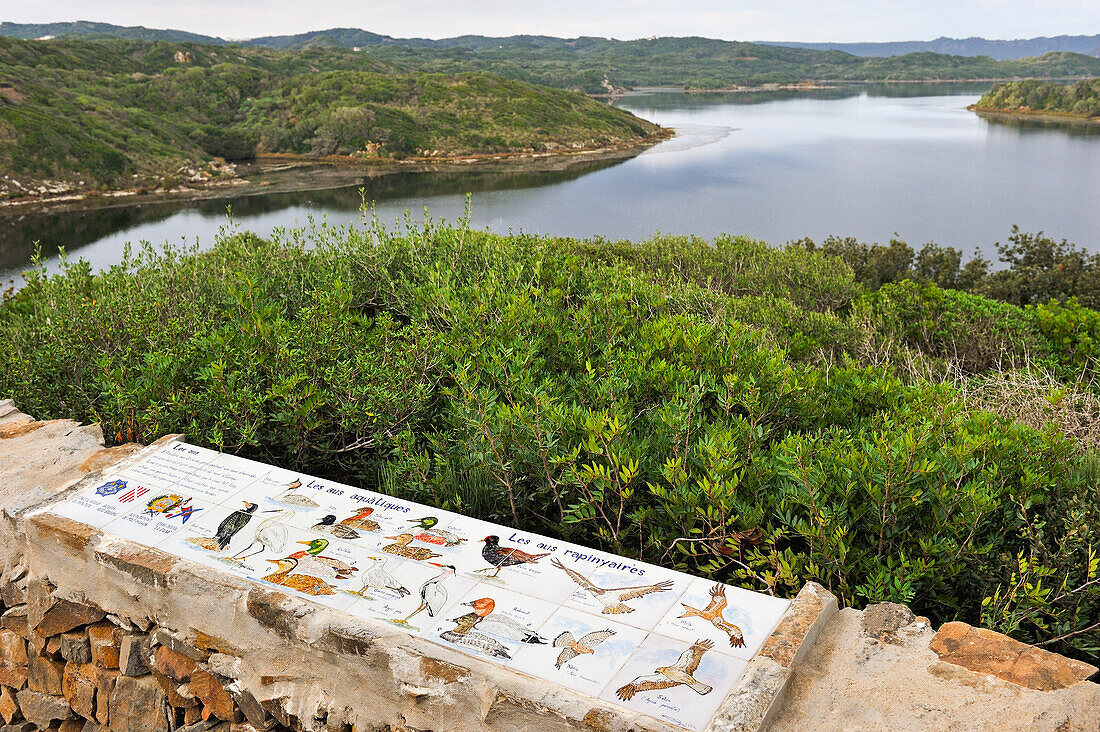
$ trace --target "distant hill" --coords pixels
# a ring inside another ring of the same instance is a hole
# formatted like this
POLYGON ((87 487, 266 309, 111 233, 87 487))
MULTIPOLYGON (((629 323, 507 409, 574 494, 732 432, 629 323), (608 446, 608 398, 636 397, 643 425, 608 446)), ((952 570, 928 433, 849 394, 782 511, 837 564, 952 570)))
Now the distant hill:
POLYGON ((224 39, 177 30, 151 29, 140 26, 125 27, 111 24, 85 21, 37 24, 22 24, 7 22, 0 23, 0 36, 31 40, 48 36, 59 37, 111 38, 132 40, 200 43, 210 45, 228 45, 224 39))
POLYGON ((1012 40, 990 40, 978 37, 960 39, 941 37, 931 41, 915 41, 870 43, 816 43, 760 41, 761 44, 813 50, 835 50, 862 57, 889 57, 921 52, 963 56, 987 56, 999 60, 1011 60, 1037 56, 1050 52, 1070 52, 1100 57, 1100 34, 1090 35, 1043 37, 1012 40))

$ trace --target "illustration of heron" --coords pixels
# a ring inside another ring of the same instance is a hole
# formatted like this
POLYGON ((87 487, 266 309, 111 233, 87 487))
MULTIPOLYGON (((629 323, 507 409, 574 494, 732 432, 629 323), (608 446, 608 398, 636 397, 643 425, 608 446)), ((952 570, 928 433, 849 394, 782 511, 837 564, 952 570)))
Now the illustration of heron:
POLYGON ((261 553, 266 549, 280 555, 285 549, 288 539, 287 529, 281 523, 292 518, 295 513, 293 509, 286 508, 261 511, 261 513, 276 515, 266 517, 259 525, 254 533, 252 542, 232 557, 233 560, 241 561, 261 553), (258 550, 249 554, 245 554, 257 544, 261 545, 258 550))
POLYGON ((443 608, 447 601, 448 595, 447 589, 444 583, 446 579, 455 575, 457 569, 451 565, 444 565, 433 562, 428 563, 443 570, 442 572, 423 583, 419 589, 419 595, 421 599, 421 603, 413 612, 403 619, 394 622, 403 625, 407 625, 409 620, 422 611, 427 610, 429 617, 435 617, 443 608))

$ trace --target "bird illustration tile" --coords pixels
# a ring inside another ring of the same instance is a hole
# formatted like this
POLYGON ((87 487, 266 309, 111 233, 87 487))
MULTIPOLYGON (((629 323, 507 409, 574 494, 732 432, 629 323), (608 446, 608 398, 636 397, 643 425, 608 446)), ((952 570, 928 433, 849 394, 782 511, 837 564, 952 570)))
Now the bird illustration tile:
POLYGON ((618 622, 649 630, 659 622, 689 586, 693 578, 687 575, 603 552, 590 552, 581 564, 588 571, 583 577, 568 572, 574 583, 574 591, 565 601, 566 606, 610 618, 618 622))
POLYGON ((443 613, 449 612, 476 583, 473 579, 457 576, 453 566, 437 563, 405 560, 378 552, 369 552, 362 566, 358 587, 340 590, 356 594, 358 598, 348 611, 353 615, 394 625, 416 635, 426 630, 440 619, 443 613))
POLYGON ((686 593, 655 628, 655 632, 684 641, 707 637, 715 642, 715 651, 747 659, 752 658, 775 627, 790 605, 789 601, 700 578, 694 578, 686 593))
POLYGON ((461 516, 446 528, 450 532, 470 539, 455 556, 448 556, 461 574, 477 579, 487 584, 532 595, 536 598, 559 604, 576 589, 575 581, 560 567, 577 568, 575 556, 585 550, 575 545, 503 526, 461 516))
POLYGON ((290 530, 278 522, 285 512, 280 509, 264 509, 259 504, 244 500, 231 499, 224 504, 212 508, 187 525, 184 530, 157 545, 160 550, 243 576, 257 572, 256 559, 267 549, 272 551, 269 556, 287 548, 290 530))
POLYGON ((102 531, 148 546, 154 546, 181 530, 198 517, 216 508, 215 504, 209 503, 182 492, 157 490, 152 490, 130 502, 131 508, 114 520, 102 527, 102 531))
POLYGON ((50 507, 50 513, 77 521, 96 528, 101 528, 132 509, 138 499, 148 494, 151 489, 143 484, 119 475, 111 475, 89 487, 84 489, 68 500, 50 507))
POLYGON ((527 644, 543 644, 548 641, 536 631, 552 614, 556 608, 553 604, 508 590, 494 587, 479 582, 474 585, 450 611, 443 612, 438 621, 420 635, 426 639, 465 653, 485 658, 503 664, 513 659, 520 648, 527 644))
POLYGON ((184 489, 205 500, 221 503, 269 473, 273 468, 267 465, 228 454, 216 454, 215 458, 179 482, 177 487, 184 489))
POLYGON ((746 667, 748 662, 731 656, 714 652, 714 641, 702 638, 685 642, 650 633, 601 693, 600 698, 650 716, 693 730, 704 730, 746 667))
POLYGON ((508 668, 597 697, 611 677, 623 666, 646 636, 647 632, 602 617, 567 608, 560 608, 537 630, 546 644, 524 644, 508 664, 508 668))
POLYGON ((247 500, 261 504, 265 503, 294 510, 296 517, 288 522, 299 526, 303 522, 297 516, 312 517, 332 506, 338 504, 341 511, 349 504, 341 497, 355 488, 344 484, 312 477, 303 473, 276 468, 261 477, 234 495, 229 500, 247 500))
POLYGON ((217 456, 217 452, 179 442, 167 444, 141 461, 125 469, 122 473, 124 478, 141 483, 151 488, 170 488, 176 485, 203 467, 217 456))

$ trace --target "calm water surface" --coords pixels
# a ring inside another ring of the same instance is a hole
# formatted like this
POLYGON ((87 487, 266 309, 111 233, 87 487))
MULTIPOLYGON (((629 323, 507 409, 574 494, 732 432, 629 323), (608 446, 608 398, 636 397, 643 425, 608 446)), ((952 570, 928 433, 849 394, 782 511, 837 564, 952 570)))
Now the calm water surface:
MULTIPOLYGON (((659 94, 629 97, 618 104, 641 116, 677 130, 680 135, 628 161, 590 165, 556 173, 483 173, 403 174, 363 183, 383 220, 396 220, 407 208, 419 217, 427 206, 433 218, 455 220, 461 215, 467 191, 472 194, 472 225, 503 233, 511 230, 582 237, 644 238, 658 232, 711 236, 726 232, 744 234, 776 244, 804 237, 821 238, 833 234, 883 242, 895 234, 915 245, 930 240, 989 255, 1015 224, 1100 251, 1100 127, 986 121, 964 109, 981 95, 983 88, 908 87, 901 90, 832 91, 812 94, 732 95, 659 94)), ((48 253, 60 246, 100 268, 117 260, 126 242, 211 242, 225 222, 225 204, 232 204, 235 219, 242 227, 266 234, 276 227, 305 225, 310 216, 336 224, 359 220, 360 193, 353 188, 260 196, 185 204, 162 204, 44 217, 0 218, 0 271, 6 279, 26 265, 37 240, 48 253)))

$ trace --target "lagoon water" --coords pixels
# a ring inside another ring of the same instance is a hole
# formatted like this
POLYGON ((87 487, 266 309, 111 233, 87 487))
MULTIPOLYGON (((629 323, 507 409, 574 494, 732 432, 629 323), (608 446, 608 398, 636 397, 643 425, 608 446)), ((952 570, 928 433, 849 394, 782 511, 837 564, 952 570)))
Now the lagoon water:
MULTIPOLYGON (((931 240, 995 259, 995 242, 1005 240, 1013 224, 1100 251, 1100 125, 986 120, 966 110, 985 87, 906 86, 796 93, 691 95, 670 93, 630 96, 617 104, 679 132, 678 136, 624 162, 586 164, 564 172, 403 174, 362 182, 366 195, 383 221, 395 221, 408 209, 417 220, 427 208, 433 219, 457 220, 470 193, 473 226, 503 233, 516 231, 580 237, 645 238, 657 232, 711 236, 723 233, 745 234, 777 245, 806 236, 819 240, 831 234, 883 242, 895 235, 915 245, 931 240)), ((0 271, 5 281, 27 266, 37 240, 47 256, 62 247, 100 268, 119 260, 125 242, 195 242, 209 246, 225 223, 228 203, 238 226, 266 235, 274 228, 306 225, 310 217, 335 225, 361 219, 359 185, 344 189, 267 195, 191 203, 170 203, 47 216, 0 217, 0 271)))

